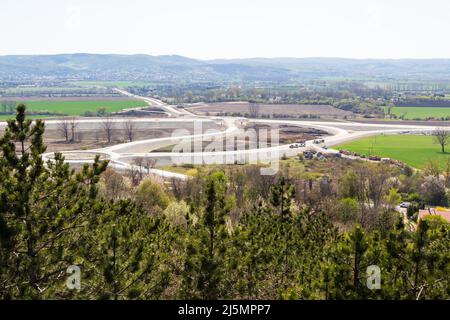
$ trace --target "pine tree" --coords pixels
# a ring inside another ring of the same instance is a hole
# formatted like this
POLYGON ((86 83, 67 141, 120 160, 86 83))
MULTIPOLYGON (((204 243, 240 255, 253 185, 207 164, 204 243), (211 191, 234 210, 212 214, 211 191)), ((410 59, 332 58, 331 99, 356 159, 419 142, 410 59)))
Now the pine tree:
POLYGON ((270 275, 275 269, 273 265, 274 257, 280 253, 275 246, 276 229, 273 217, 267 207, 260 203, 254 210, 244 213, 240 221, 240 225, 233 234, 232 239, 228 248, 229 266, 227 279, 230 286, 237 297, 244 299, 262 299, 271 297, 270 292, 274 289, 270 280, 270 275))
POLYGON ((278 183, 271 187, 271 196, 270 201, 272 205, 276 208, 281 216, 286 220, 291 212, 291 206, 295 192, 295 188, 286 178, 282 177, 278 183))
POLYGON ((366 254, 369 247, 367 236, 360 226, 356 226, 351 233, 345 234, 342 240, 337 243, 334 253, 332 254, 334 262, 330 265, 334 272, 333 286, 334 288, 332 298, 343 299, 362 299, 366 297, 367 291, 362 281, 368 264, 366 258, 366 254))
POLYGON ((167 252, 166 239, 158 239, 161 228, 167 227, 160 218, 150 216, 141 208, 137 206, 129 200, 123 200, 116 203, 111 203, 99 201, 95 209, 96 214, 92 216, 89 225, 81 241, 83 248, 79 255, 81 259, 81 265, 85 274, 83 282, 84 287, 77 297, 86 297, 98 299, 143 299, 158 298, 168 285, 169 274, 162 263, 167 252))
POLYGON ((44 164, 41 155, 47 149, 43 143, 44 123, 38 119, 34 124, 25 117, 25 105, 18 105, 16 119, 9 121, 3 137, 0 142, 2 153, 0 160, 0 170, 2 178, 0 182, 0 214, 3 226, 7 231, 3 237, 1 250, 2 264, 10 267, 6 269, 2 267, 1 280, 1 295, 5 298, 42 298, 54 293, 56 283, 62 283, 61 276, 71 263, 73 255, 70 248, 76 240, 72 237, 83 225, 83 219, 96 196, 96 185, 100 174, 106 167, 107 163, 96 160, 92 168, 85 167, 81 173, 76 174, 70 170, 61 155, 56 154, 53 162, 44 164))
POLYGON ((188 241, 185 264, 183 272, 183 288, 182 297, 189 298, 216 299, 222 296, 221 290, 223 286, 224 270, 224 258, 227 248, 226 244, 229 239, 229 235, 226 229, 225 220, 227 214, 232 209, 234 202, 226 195, 228 179, 223 172, 216 172, 207 177, 205 188, 205 205, 204 210, 198 222, 195 226, 191 226, 188 241))

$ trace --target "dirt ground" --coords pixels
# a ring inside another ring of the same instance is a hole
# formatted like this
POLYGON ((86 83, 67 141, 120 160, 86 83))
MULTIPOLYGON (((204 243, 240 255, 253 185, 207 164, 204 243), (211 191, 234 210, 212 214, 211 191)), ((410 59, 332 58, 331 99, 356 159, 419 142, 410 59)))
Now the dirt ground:
MULTIPOLYGON (((114 129, 112 135, 114 141, 108 144, 104 131, 100 129, 95 131, 81 131, 77 133, 77 138, 75 143, 66 143, 59 132, 55 130, 47 130, 45 136, 45 142, 47 145, 48 152, 52 152, 76 150, 86 150, 106 147, 112 145, 129 142, 126 136, 126 132, 124 130, 114 129)), ((157 138, 170 137, 174 131, 179 128, 175 127, 173 128, 163 128, 159 129, 153 128, 135 130, 133 141, 143 140, 157 138)), ((216 127, 211 124, 211 125, 204 124, 203 131, 216 127)), ((193 129, 186 126, 185 128, 193 135, 193 129)))
MULTIPOLYGON (((64 137, 60 131, 47 128, 44 135, 44 142, 47 147, 47 152, 57 152, 77 150, 86 150, 102 148, 116 144, 129 142, 127 138, 125 130, 121 129, 112 129, 112 142, 108 144, 105 131, 100 127, 96 130, 89 130, 85 129, 76 131, 76 137, 75 142, 66 142, 64 137)), ((186 129, 193 135, 193 125, 187 123, 185 124, 175 124, 161 128, 140 128, 134 130, 134 134, 133 141, 143 140, 157 138, 170 137, 175 130, 180 129, 186 129)), ((205 122, 202 126, 203 132, 210 129, 224 129, 211 122, 205 122)), ((0 136, 2 136, 4 132, 4 128, 0 128, 0 136)))
MULTIPOLYGON (((293 126, 283 125, 279 127, 279 140, 280 144, 284 144, 293 143, 299 140, 311 140, 321 136, 326 135, 326 132, 317 129, 311 128, 304 128, 293 126)), ((266 129, 270 130, 271 127, 267 125, 257 124, 250 124, 245 127, 245 129, 253 129, 257 131, 261 129, 266 129)))
MULTIPOLYGON (((45 142, 47 146, 47 151, 50 152, 69 151, 74 150, 87 150, 101 148, 116 144, 129 142, 126 138, 126 133, 122 130, 117 129, 112 131, 113 141, 108 144, 105 134, 103 130, 91 131, 81 131, 76 134, 77 137, 75 142, 71 143, 66 143, 62 137, 60 132, 53 130, 46 131, 45 136, 45 142)), ((136 130, 133 141, 155 138, 170 137, 173 131, 170 129, 145 129, 143 130, 136 130)))
MULTIPOLYGON (((306 105, 294 104, 290 105, 286 104, 259 104, 259 112, 260 116, 270 116, 276 118, 290 117, 297 118, 312 116, 329 117, 336 117, 340 118, 347 117, 353 117, 354 113, 347 111, 341 110, 328 105, 306 105)), ((222 114, 240 113, 241 115, 250 114, 250 108, 248 102, 232 102, 228 103, 195 104, 186 106, 186 109, 194 113, 203 115, 208 113, 212 115, 222 114)))

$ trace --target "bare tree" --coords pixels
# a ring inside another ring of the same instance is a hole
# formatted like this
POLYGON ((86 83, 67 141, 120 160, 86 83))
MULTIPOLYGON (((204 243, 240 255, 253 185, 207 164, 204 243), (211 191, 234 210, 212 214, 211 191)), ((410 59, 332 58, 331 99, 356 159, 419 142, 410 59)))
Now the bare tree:
POLYGON ((249 117, 252 118, 258 118, 260 113, 260 105, 257 103, 253 101, 250 101, 249 104, 249 117))
POLYGON ((106 117, 102 124, 102 127, 108 143, 110 143, 112 142, 113 134, 113 124, 112 120, 109 116, 107 117, 106 117))
POLYGON ((133 185, 136 186, 143 180, 144 174, 143 168, 144 166, 144 159, 141 157, 137 157, 132 159, 132 165, 128 173, 128 175, 133 185))
POLYGON ((155 167, 156 163, 156 159, 151 158, 136 157, 132 159, 132 164, 133 164, 130 169, 128 175, 133 185, 138 185, 143 179, 145 175, 146 174, 150 174, 150 170, 155 167))
POLYGON ((78 124, 75 118, 71 118, 70 123, 71 138, 71 142, 75 142, 76 140, 76 130, 78 126, 78 124))
POLYGON ((445 153, 445 150, 446 144, 447 146, 450 141, 450 131, 446 130, 442 128, 437 128, 433 133, 435 140, 441 147, 442 153, 445 153))
POLYGON ((144 165, 144 158, 142 157, 135 157, 137 158, 133 158, 133 165, 134 165, 140 168, 141 170, 144 165))
POLYGON ((147 171, 147 175, 148 174, 150 173, 150 169, 153 169, 155 167, 156 163, 156 159, 152 158, 145 158, 145 160, 143 162, 144 167, 147 171))
POLYGON ((111 169, 107 169, 102 176, 102 180, 104 185, 101 189, 101 193, 108 199, 119 200, 117 199, 122 199, 128 196, 129 192, 129 188, 128 188, 126 183, 124 177, 120 174, 111 169))
POLYGON ((76 138, 76 131, 78 124, 74 118, 69 119, 65 119, 61 121, 58 125, 57 129, 60 134, 65 138, 66 143, 73 142, 75 142, 76 138))
POLYGON ((127 171, 127 175, 130 180, 132 185, 135 186, 139 185, 139 184, 142 180, 142 174, 140 170, 137 167, 133 166, 127 171))
POLYGON ((183 188, 182 181, 179 179, 172 178, 170 181, 171 183, 171 188, 172 192, 177 200, 181 200, 183 195, 183 188))
POLYGON ((70 127, 69 122, 68 120, 62 120, 58 125, 57 129, 60 134, 65 138, 65 142, 68 143, 70 139, 69 130, 70 132, 69 127, 70 127))
POLYGON ((135 130, 134 122, 131 120, 127 120, 129 121, 124 122, 124 125, 125 135, 128 140, 128 141, 132 142, 134 138, 134 128, 135 130))

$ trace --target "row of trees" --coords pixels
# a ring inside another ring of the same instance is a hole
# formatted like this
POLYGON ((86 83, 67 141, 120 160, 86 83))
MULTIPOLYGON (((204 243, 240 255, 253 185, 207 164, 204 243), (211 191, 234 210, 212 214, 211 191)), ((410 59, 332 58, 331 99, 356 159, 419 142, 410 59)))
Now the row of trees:
POLYGON ((9 100, 2 100, 1 103, 1 111, 5 114, 13 114, 15 110, 16 106, 17 105, 15 101, 9 100))
MULTIPOLYGON (((337 82, 332 84, 320 81, 310 83, 308 86, 300 86, 293 88, 286 88, 280 87, 274 84, 273 87, 263 88, 222 85, 212 86, 211 84, 203 85, 169 86, 159 86, 155 88, 144 87, 142 88, 128 88, 129 91, 137 94, 164 97, 163 100, 169 103, 175 104, 203 102, 219 102, 248 101, 254 103, 291 104, 331 105, 341 109, 367 115, 373 115, 384 116, 383 106, 387 106, 391 104, 390 99, 392 96, 392 91, 379 88, 370 88, 364 85, 353 82, 337 82)), ((250 118, 255 114, 254 110, 249 110, 250 118)))
MULTIPOLYGON (((78 121, 74 118, 69 119, 63 119, 58 125, 58 131, 65 140, 66 143, 72 143, 77 140, 76 135, 77 137, 78 121)), ((113 142, 114 137, 114 133, 117 129, 114 122, 110 117, 106 117, 101 124, 101 130, 104 134, 106 141, 109 143, 113 142)), ((136 129, 135 123, 131 120, 123 122, 121 130, 125 139, 130 142, 134 141, 136 129)))
MULTIPOLYGON (((170 193, 161 181, 145 179, 136 187, 130 187, 124 177, 107 169, 107 163, 96 159, 93 165, 76 171, 70 169, 61 155, 56 154, 54 162, 42 163, 41 154, 46 151, 43 143, 44 125, 40 120, 33 124, 25 118, 25 106, 19 106, 16 120, 10 121, 1 141, 0 178, 0 297, 10 299, 163 299, 171 298, 202 299, 443 299, 449 299, 450 226, 437 219, 423 219, 414 231, 406 230, 400 217, 383 232, 367 223, 366 217, 346 231, 338 225, 324 202, 319 205, 312 194, 305 197, 304 192, 314 189, 315 182, 302 189, 295 179, 283 174, 275 177, 259 177, 215 171, 199 175, 187 182, 173 182, 170 193), (377 266, 381 273, 381 287, 375 289, 367 287, 367 271, 369 266, 377 266), (80 271, 79 286, 73 286, 73 275, 67 273, 67 269, 80 271), (246 184, 250 176, 254 179, 252 188, 246 184)), ((362 171, 343 182, 346 199, 356 199, 385 208, 378 196, 387 194, 376 186, 384 186, 384 178, 371 177, 362 171), (362 178, 379 180, 370 182, 371 187, 359 190, 362 178)), ((329 182, 321 181, 318 193, 326 198, 332 197, 334 192, 329 182)), ((370 205, 361 210, 372 210, 374 206, 370 205)))

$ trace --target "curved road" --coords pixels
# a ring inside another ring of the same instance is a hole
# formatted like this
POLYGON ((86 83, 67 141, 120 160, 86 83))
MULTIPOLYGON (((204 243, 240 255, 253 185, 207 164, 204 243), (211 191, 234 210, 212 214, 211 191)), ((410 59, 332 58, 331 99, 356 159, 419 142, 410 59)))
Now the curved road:
MULTIPOLYGON (((166 122, 184 122, 221 121, 226 127, 225 131, 211 130, 192 134, 188 133, 175 135, 171 137, 150 139, 121 144, 99 149, 89 150, 82 150, 63 152, 66 157, 66 162, 75 164, 92 163, 94 154, 110 160, 110 165, 118 170, 139 169, 131 163, 132 158, 140 157, 180 164, 185 163, 197 164, 208 163, 233 163, 259 159, 263 159, 269 161, 278 160, 282 155, 293 156, 308 148, 314 148, 326 153, 334 153, 338 151, 330 149, 326 150, 310 141, 306 141, 306 146, 302 148, 290 148, 290 144, 284 145, 277 145, 258 149, 222 151, 216 147, 216 151, 201 151, 201 142, 213 140, 219 138, 234 137, 242 133, 242 127, 247 123, 264 124, 274 126, 285 125, 319 129, 327 132, 330 136, 324 137, 325 145, 332 146, 364 137, 383 134, 422 133, 437 130, 434 126, 403 125, 397 124, 372 124, 349 122, 298 121, 286 120, 251 119, 231 117, 199 116, 186 110, 167 105, 157 99, 138 96, 117 88, 116 91, 128 96, 145 101, 148 105, 155 105, 171 115, 171 119, 155 119, 155 121, 166 122), (175 145, 188 142, 200 142, 199 152, 149 152, 153 150, 165 146, 175 145)), ((168 178, 188 179, 186 175, 150 168, 149 172, 168 178)), ((78 122, 91 122, 98 125, 100 120, 96 119, 85 119, 78 122)), ((48 153, 43 156, 44 160, 52 160, 54 153, 48 153)), ((46 124, 58 123, 58 120, 49 120, 46 124)), ((149 121, 149 119, 138 119, 134 121, 149 121)), ((112 121, 120 122, 126 120, 120 119, 116 119, 112 121)), ((444 130, 450 130, 447 126, 444 130)))

